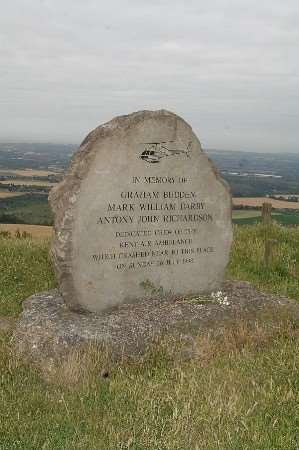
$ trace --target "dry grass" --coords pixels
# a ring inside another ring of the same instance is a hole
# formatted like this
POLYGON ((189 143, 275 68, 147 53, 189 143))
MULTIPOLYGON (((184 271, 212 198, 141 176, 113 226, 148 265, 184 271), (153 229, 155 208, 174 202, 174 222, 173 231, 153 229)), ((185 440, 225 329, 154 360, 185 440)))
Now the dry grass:
MULTIPOLYGON (((81 386, 87 386, 96 381, 100 377, 110 376, 109 375, 113 369, 113 359, 108 348, 103 346, 95 345, 89 344, 91 345, 84 346, 69 353, 67 357, 62 359, 60 362, 54 365, 45 367, 43 373, 46 379, 51 383, 71 389, 77 388, 81 386)), ((114 364, 115 369, 120 365, 115 363, 114 364)))
POLYGON ((221 327, 210 330, 202 335, 198 339, 198 357, 201 364, 211 363, 216 358, 222 357, 226 355, 241 353, 245 350, 255 351, 259 351, 272 344, 275 339, 279 337, 288 337, 292 339, 298 339, 299 335, 297 327, 298 311, 295 306, 290 305, 282 308, 273 306, 265 308, 259 311, 257 317, 249 317, 243 316, 229 324, 225 324, 221 327))
POLYGON ((55 287, 55 281, 49 257, 49 239, 18 238, 10 237, 5 237, 5 232, 0 234, 0 315, 17 317, 22 309, 22 301, 34 293, 49 289, 55 287))
POLYGON ((260 217, 261 215, 261 211, 259 210, 247 210, 241 209, 243 210, 234 210, 232 211, 232 215, 233 219, 246 218, 256 217, 260 217))
POLYGON ((57 409, 54 422, 60 424, 55 436, 44 432, 44 441, 37 441, 50 450, 54 448, 108 450, 122 449, 141 450, 228 450, 233 449, 296 450, 296 442, 298 413, 296 409, 299 398, 297 388, 298 354, 296 347, 298 343, 294 313, 290 310, 285 310, 284 314, 274 308, 270 311, 262 311, 258 318, 240 318, 220 329, 216 329, 198 337, 195 343, 197 350, 197 358, 183 362, 180 356, 181 342, 166 338, 154 344, 143 358, 137 361, 125 360, 113 363, 108 353, 96 347, 91 347, 72 353, 52 372, 52 383, 48 385, 46 397, 57 409), (66 439, 65 434, 70 427, 71 432, 66 439))
POLYGON ((5 190, 1 191, 0 189, 0 198, 8 198, 24 195, 24 193, 22 192, 9 192, 5 190))
POLYGON ((205 353, 190 361, 181 361, 177 356, 181 344, 170 340, 158 343, 139 361, 123 361, 106 366, 106 356, 101 349, 92 348, 70 355, 53 374, 53 383, 46 384, 33 369, 16 360, 8 345, 3 342, 0 346, 1 397, 0 424, 1 441, 0 448, 27 450, 31 449, 66 450, 84 449, 97 450, 241 450, 249 449, 270 450, 293 450, 297 449, 298 425, 298 350, 296 341, 294 320, 279 321, 275 315, 271 326, 264 326, 262 316, 256 325, 238 321, 219 332, 198 339, 197 344, 199 352, 206 345, 205 353), (102 377, 103 369, 108 371, 108 377, 102 377))
POLYGON ((255 285, 261 290, 292 298, 299 300, 299 285, 298 281, 299 265, 299 227, 290 228, 273 223, 271 225, 265 226, 261 224, 254 226, 234 226, 234 238, 230 260, 230 262, 227 273, 229 278, 251 281, 255 285), (273 257, 269 267, 265 268, 264 264, 265 244, 265 239, 274 239, 277 243, 273 251, 273 257))
POLYGON ((250 198, 243 197, 239 198, 235 197, 234 199, 233 197, 233 204, 237 206, 237 205, 241 205, 255 207, 261 207, 263 203, 271 203, 273 208, 276 209, 299 209, 299 202, 292 202, 280 200, 277 200, 264 197, 250 198))
MULTIPOLYGON (((52 383, 46 383, 37 371, 18 360, 10 346, 10 336, 0 335, 0 369, 1 391, 0 426, 0 449, 7 450, 84 450, 293 450, 298 449, 299 421, 299 384, 298 331, 295 313, 291 310, 262 310, 257 317, 238 317, 233 321, 198 336, 194 343, 194 358, 190 360, 184 358, 185 343, 168 338, 154 344, 139 361, 113 361, 107 350, 91 346, 71 354, 52 370, 52 383)), ((298 267, 298 230, 273 226, 268 234, 282 243, 277 260, 267 272, 257 262, 261 258, 264 230, 259 227, 240 227, 235 229, 235 240, 230 271, 235 278, 250 279, 274 292, 299 298, 298 280, 289 276, 289 269, 298 267)), ((3 238, 0 249, 0 298, 1 314, 18 315, 22 300, 35 292, 48 289, 55 284, 48 256, 48 243, 42 240, 3 238)))
POLYGON ((53 232, 53 228, 50 226, 29 225, 23 224, 0 224, 0 232, 3 231, 7 231, 11 233, 11 234, 15 234, 18 230, 21 233, 25 232, 30 234, 32 237, 37 238, 47 238, 51 237, 53 232))
POLYGON ((18 185, 29 185, 48 186, 53 186, 58 183, 48 182, 50 181, 29 180, 12 179, 8 180, 1 180, 0 183, 3 184, 7 185, 11 184, 18 185))
POLYGON ((187 353, 185 339, 180 340, 171 336, 157 339, 148 349, 146 354, 137 362, 124 357, 121 361, 113 361, 113 357, 108 347, 91 345, 73 351, 57 365, 51 367, 51 372, 47 372, 48 381, 63 386, 73 389, 79 386, 93 384, 101 376, 108 376, 119 370, 126 370, 127 365, 142 366, 150 361, 152 365, 159 364, 160 359, 180 365, 186 360, 193 359, 193 364, 205 367, 214 363, 220 359, 228 357, 235 357, 245 352, 255 353, 272 346, 276 339, 284 338, 298 341, 299 333, 297 326, 298 312, 294 305, 262 308, 256 316, 240 316, 220 326, 203 331, 195 338, 191 350, 189 341, 187 345, 187 353))

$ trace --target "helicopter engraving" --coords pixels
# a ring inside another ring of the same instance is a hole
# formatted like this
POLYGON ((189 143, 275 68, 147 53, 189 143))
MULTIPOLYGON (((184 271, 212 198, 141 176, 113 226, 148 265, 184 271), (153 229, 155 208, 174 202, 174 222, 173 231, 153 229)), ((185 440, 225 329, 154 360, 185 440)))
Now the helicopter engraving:
POLYGON ((191 140, 185 149, 177 148, 174 141, 161 141, 159 142, 149 142, 143 143, 144 149, 140 156, 141 159, 149 163, 159 163, 162 158, 167 157, 173 156, 184 155, 188 158, 190 158, 190 155, 192 144, 191 140))

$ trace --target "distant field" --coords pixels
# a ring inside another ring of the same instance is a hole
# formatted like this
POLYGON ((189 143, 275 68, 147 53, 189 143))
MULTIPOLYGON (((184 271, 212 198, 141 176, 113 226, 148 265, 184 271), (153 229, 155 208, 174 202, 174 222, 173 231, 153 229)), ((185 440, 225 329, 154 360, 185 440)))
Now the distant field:
POLYGON ((46 238, 51 237, 53 230, 54 229, 50 226, 28 225, 22 224, 0 224, 0 232, 3 231, 8 231, 14 235, 17 230, 21 233, 25 232, 29 233, 34 237, 42 238, 46 238))
POLYGON ((52 225, 53 221, 53 217, 48 202, 47 194, 32 194, 28 193, 26 194, 19 192, 20 195, 14 196, 10 198, 0 198, 0 223, 5 223, 9 224, 14 223, 18 223, 36 225, 52 225))
MULTIPOLYGON (((253 225, 261 222, 261 211, 257 209, 255 210, 233 210, 232 215, 233 223, 241 225, 253 225)), ((289 226, 299 226, 299 213, 292 211, 284 212, 280 212, 277 210, 271 214, 272 220, 281 224, 289 226)))
POLYGON ((21 192, 9 192, 5 190, 3 191, 0 190, 0 198, 9 198, 19 196, 24 194, 21 192))
POLYGON ((24 185, 28 185, 47 186, 53 186, 57 183, 53 183, 45 180, 46 181, 32 180, 27 180, 14 179, 10 180, 6 180, 2 181, 1 179, 0 183, 5 184, 24 185))
POLYGON ((17 176, 28 177, 41 176, 56 175, 58 174, 58 172, 52 171, 43 170, 27 169, 17 169, 15 170, 0 170, 0 175, 7 176, 13 176, 11 175, 17 176))
MULTIPOLYGON (((235 219, 243 219, 252 218, 261 217, 261 211, 257 209, 258 210, 233 210, 232 213, 232 218, 235 219)), ((271 216, 278 216, 279 214, 279 212, 272 212, 271 216)), ((293 213, 292 213, 293 215, 295 214, 293 213)))
POLYGON ((234 197, 233 200, 233 204, 236 205, 241 205, 255 207, 261 207, 263 203, 271 203, 273 208, 278 209, 286 209, 284 208, 293 209, 299 209, 299 202, 292 202, 280 200, 275 200, 270 198, 264 197, 234 197))
POLYGON ((260 217, 261 215, 261 211, 257 210, 233 210, 232 215, 233 219, 239 219, 256 217, 260 217))
MULTIPOLYGON (((299 226, 299 213, 288 212, 284 212, 280 213, 271 213, 272 220, 286 226, 299 226)), ((233 223, 241 225, 254 225, 261 222, 261 215, 247 215, 245 210, 243 215, 236 216, 233 212, 233 223)), ((254 211, 251 212, 254 213, 254 211)))

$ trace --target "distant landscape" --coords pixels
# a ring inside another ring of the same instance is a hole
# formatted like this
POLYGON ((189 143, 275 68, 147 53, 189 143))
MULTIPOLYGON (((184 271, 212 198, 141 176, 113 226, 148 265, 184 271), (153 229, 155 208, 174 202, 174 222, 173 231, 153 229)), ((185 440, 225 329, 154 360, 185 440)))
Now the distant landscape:
MULTIPOLYGON (((299 154, 266 154, 208 149, 206 152, 230 187, 234 200, 233 219, 235 223, 244 224, 252 224, 260 222, 260 214, 261 204, 265 201, 271 202, 274 208, 273 219, 286 225, 299 225, 299 154)), ((53 218, 48 203, 48 195, 51 188, 62 179, 71 157, 78 146, 69 145, 30 143, 0 143, 0 224, 10 224, 53 225, 53 218)))

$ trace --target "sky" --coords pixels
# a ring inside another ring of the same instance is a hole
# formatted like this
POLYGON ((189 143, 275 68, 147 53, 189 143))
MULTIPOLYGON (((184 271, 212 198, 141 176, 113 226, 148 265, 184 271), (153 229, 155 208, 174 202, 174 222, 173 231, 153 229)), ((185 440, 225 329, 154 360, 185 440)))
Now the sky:
POLYGON ((204 148, 269 152, 299 152, 299 0, 108 0, 12 0, 2 3, 0 21, 0 141, 14 141, 80 143, 90 130, 116 116, 144 109, 167 109, 180 115, 192 126, 204 148))

